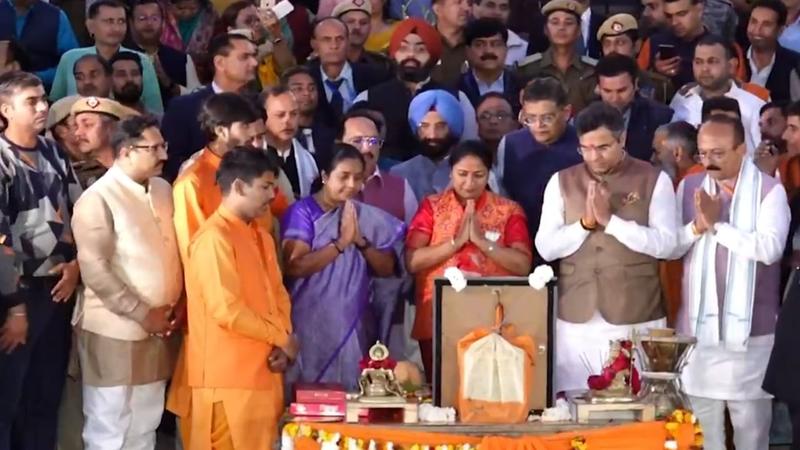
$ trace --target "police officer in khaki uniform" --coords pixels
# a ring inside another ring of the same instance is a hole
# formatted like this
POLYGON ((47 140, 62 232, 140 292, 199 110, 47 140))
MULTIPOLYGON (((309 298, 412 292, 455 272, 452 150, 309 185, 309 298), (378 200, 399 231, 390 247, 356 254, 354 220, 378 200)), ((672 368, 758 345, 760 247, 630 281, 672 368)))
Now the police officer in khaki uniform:
POLYGON ((365 64, 377 69, 381 72, 381 78, 389 78, 393 73, 393 67, 391 62, 385 55, 365 50, 364 45, 371 32, 371 18, 372 10, 370 0, 346 0, 339 2, 333 10, 331 15, 340 19, 347 25, 349 45, 347 55, 349 62, 365 64))
POLYGON ((576 50, 576 43, 581 37, 581 15, 585 9, 582 4, 574 0, 551 0, 541 10, 546 19, 545 32, 551 44, 546 51, 528 56, 517 63, 516 70, 519 77, 524 80, 543 77, 553 77, 561 81, 568 93, 568 100, 576 114, 595 99, 596 79, 594 75, 594 67, 598 61, 587 56, 580 56, 576 50))
MULTIPOLYGON (((639 33, 637 20, 631 15, 622 13, 612 16, 602 23, 597 32, 597 38, 601 45, 603 56, 612 53, 618 53, 635 59, 638 55, 642 42, 639 33)), ((670 79, 660 74, 650 71, 640 71, 638 78, 638 89, 640 95, 665 104, 669 104, 674 94, 674 88, 670 79)))
POLYGON ((116 130, 118 121, 140 114, 136 111, 108 98, 92 97, 82 97, 75 101, 71 108, 71 114, 75 121, 75 137, 77 141, 79 151, 85 155, 84 160, 72 164, 81 185, 85 189, 102 176, 113 163, 114 159, 112 143, 112 137, 116 130))

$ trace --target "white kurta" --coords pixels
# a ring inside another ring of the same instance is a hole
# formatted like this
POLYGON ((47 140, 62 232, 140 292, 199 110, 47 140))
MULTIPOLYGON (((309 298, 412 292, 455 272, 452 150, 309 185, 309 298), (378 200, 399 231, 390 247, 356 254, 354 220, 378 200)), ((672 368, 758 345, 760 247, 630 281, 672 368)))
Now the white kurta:
MULTIPOLYGON (((759 125, 760 111, 765 102, 758 97, 738 87, 735 83, 731 83, 731 88, 725 95, 738 101, 745 133, 745 138, 747 149, 750 154, 754 153, 755 149, 761 141, 761 134, 759 125)), ((685 94, 678 93, 674 96, 670 106, 674 111, 672 122, 685 121, 695 126, 701 125, 702 117, 702 110, 703 100, 700 95, 701 87, 695 86, 685 94)))
MULTIPOLYGON (((609 341, 630 337, 632 330, 645 331, 650 328, 662 328, 666 326, 666 319, 626 325, 615 325, 606 321, 598 311, 589 322, 578 324, 557 320, 556 327, 556 355, 555 392, 570 390, 587 389, 587 376, 600 373, 609 351, 609 341)), ((661 259, 672 253, 675 245, 676 218, 674 214, 675 196, 672 183, 668 175, 662 172, 656 182, 649 207, 648 226, 642 226, 633 221, 626 221, 613 214, 605 231, 631 250, 661 259)), ((582 227, 579 221, 569 224, 565 223, 565 207, 559 184, 559 174, 555 174, 549 181, 545 190, 540 226, 535 239, 536 249, 545 260, 552 261, 569 256, 579 249, 590 233, 582 227)))
MULTIPOLYGON (((721 400, 750 400, 771 397, 761 387, 774 340, 774 334, 750 338, 746 352, 734 352, 721 347, 698 344, 687 363, 682 376, 684 391, 690 395, 721 400)), ((791 214, 784 188, 779 183, 762 199, 755 232, 742 232, 729 223, 720 222, 715 225, 715 241, 730 251, 768 265, 779 261, 782 256, 790 221, 791 214)), ((700 238, 693 233, 690 222, 679 228, 676 247, 671 259, 681 258, 691 250, 700 238)), ((684 197, 684 182, 678 186, 678 200, 684 197)), ((683 204, 677 201, 677 216, 683 218, 683 204)), ((692 301, 684 291, 684 306, 692 301)), ((705 301, 719 301, 715 298, 705 301)))

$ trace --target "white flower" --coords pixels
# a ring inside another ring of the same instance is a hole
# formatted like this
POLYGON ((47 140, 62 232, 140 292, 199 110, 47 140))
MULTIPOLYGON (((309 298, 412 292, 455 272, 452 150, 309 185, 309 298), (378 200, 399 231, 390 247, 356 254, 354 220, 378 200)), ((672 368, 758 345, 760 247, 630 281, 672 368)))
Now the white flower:
POLYGON ((466 278, 463 273, 456 267, 449 267, 445 270, 444 275, 448 280, 453 288, 456 292, 460 292, 466 288, 467 284, 466 278))
POLYGON ((501 235, 500 232, 494 231, 486 231, 484 237, 489 241, 495 243, 498 241, 501 235))
POLYGON ((529 285, 533 288, 537 290, 541 290, 546 286, 548 282, 552 280, 554 276, 554 270, 548 265, 544 264, 536 267, 534 271, 528 276, 529 285))

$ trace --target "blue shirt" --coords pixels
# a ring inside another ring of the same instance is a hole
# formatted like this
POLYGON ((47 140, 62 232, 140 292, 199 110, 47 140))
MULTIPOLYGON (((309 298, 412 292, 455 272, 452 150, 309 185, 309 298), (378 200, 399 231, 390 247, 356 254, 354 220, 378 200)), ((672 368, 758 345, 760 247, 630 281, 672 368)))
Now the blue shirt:
POLYGON ((779 44, 784 47, 796 52, 800 52, 800 16, 796 21, 791 24, 787 25, 778 40, 779 44))
MULTIPOLYGON (((60 9, 59 14, 59 19, 57 43, 57 52, 62 55, 70 50, 78 47, 78 43, 68 18, 64 11, 60 9)), ((56 66, 35 72, 35 73, 43 82, 47 86, 51 86, 53 82, 56 72, 56 66)), ((15 36, 17 40, 20 40, 22 33, 27 21, 28 13, 16 16, 16 25, 15 36)))

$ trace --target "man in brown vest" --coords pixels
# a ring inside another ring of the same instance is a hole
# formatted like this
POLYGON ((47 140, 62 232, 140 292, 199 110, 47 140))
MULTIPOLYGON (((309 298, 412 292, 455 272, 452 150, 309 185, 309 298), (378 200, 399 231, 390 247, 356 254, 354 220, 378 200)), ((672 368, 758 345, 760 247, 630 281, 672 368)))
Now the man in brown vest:
POLYGON ((587 376, 600 373, 611 340, 630 337, 632 331, 666 326, 665 312, 659 280, 658 259, 665 258, 673 251, 676 240, 675 194, 669 176, 645 162, 629 156, 625 149, 625 126, 621 113, 609 105, 594 103, 577 116, 576 126, 583 163, 558 172, 550 179, 545 190, 541 221, 535 240, 537 252, 547 261, 560 260, 558 315, 556 330, 556 391, 587 389, 587 376))

